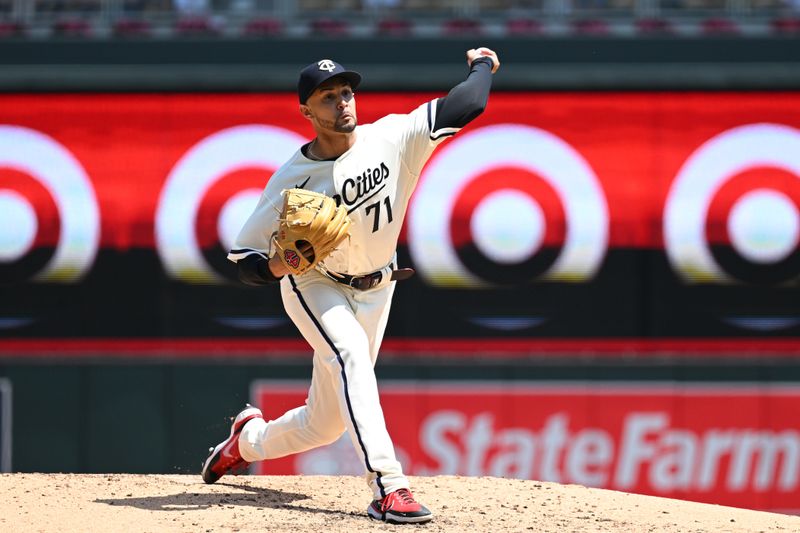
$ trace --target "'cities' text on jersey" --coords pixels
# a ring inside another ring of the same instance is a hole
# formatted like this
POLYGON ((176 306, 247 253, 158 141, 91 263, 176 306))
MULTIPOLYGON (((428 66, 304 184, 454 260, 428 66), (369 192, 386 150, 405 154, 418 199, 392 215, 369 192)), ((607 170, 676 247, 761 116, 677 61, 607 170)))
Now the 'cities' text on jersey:
POLYGON ((337 205, 341 205, 343 201, 347 209, 358 207, 359 201, 363 198, 369 199, 373 195, 381 191, 385 185, 385 181, 389 176, 389 169, 385 163, 381 162, 379 166, 366 170, 355 178, 347 178, 342 185, 342 189, 341 194, 336 194, 332 197, 336 200, 337 205))

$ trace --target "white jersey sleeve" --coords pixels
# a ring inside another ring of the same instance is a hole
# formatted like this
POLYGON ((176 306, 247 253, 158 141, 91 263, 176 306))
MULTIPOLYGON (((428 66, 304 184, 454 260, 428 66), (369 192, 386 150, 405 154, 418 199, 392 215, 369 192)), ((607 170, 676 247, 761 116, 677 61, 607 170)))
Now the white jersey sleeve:
POLYGON ((434 150, 444 139, 457 133, 462 128, 448 127, 433 131, 436 117, 438 99, 434 99, 420 106, 407 115, 390 115, 376 122, 376 125, 381 125, 384 121, 391 123, 391 127, 396 128, 397 139, 401 152, 401 159, 411 174, 418 177, 422 169, 434 150))

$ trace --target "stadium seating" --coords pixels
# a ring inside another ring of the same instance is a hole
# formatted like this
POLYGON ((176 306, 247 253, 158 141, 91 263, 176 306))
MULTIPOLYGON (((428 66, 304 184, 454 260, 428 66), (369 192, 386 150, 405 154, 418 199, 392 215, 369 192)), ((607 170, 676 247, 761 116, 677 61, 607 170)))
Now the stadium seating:
POLYGON ((666 35, 674 33, 674 28, 672 24, 669 20, 662 18, 641 18, 636 20, 635 25, 638 34, 647 35, 666 35))
POLYGON ((511 36, 540 35, 544 31, 542 23, 538 20, 529 18, 514 18, 508 20, 505 25, 506 32, 511 36))
POLYGON ((350 25, 345 20, 333 18, 319 18, 311 21, 310 26, 311 34, 314 36, 337 37, 343 37, 349 35, 350 31, 350 25))
POLYGON ((55 21, 52 28, 55 35, 69 37, 88 37, 92 35, 92 28, 90 23, 85 19, 70 16, 70 17, 61 18, 55 21))
POLYGON ((243 28, 243 34, 246 36, 273 36, 282 34, 284 30, 283 24, 280 20, 272 18, 260 18, 249 21, 243 28))
POLYGON ((24 35, 24 27, 21 23, 10 21, 0 21, 0 39, 5 38, 17 37, 24 35))
POLYGON ((180 36, 188 36, 213 35, 218 33, 217 29, 212 23, 210 18, 203 16, 186 16, 178 19, 175 23, 174 28, 176 33, 180 36))
POLYGON ((410 20, 397 18, 387 18, 379 21, 376 27, 376 33, 380 35, 388 36, 403 37, 411 35, 413 26, 410 20))
POLYGON ((232 38, 262 36, 386 37, 435 36, 447 37, 468 36, 516 37, 554 35, 631 37, 676 35, 709 36, 770 35, 794 37, 800 35, 800 0, 425 0, 291 0, 287 2, 272 0, 100 0, 0 0, 0 37, 26 36, 115 37, 174 37, 193 36, 232 38))
POLYGON ((715 18, 717 17, 703 20, 700 25, 702 33, 708 36, 723 36, 738 35, 740 32, 738 25, 732 20, 725 18, 715 18))
POLYGON ((135 18, 126 18, 115 21, 112 28, 114 35, 120 37, 145 37, 151 35, 152 28, 150 23, 146 20, 135 18))
POLYGON ((468 35, 473 36, 483 34, 480 21, 468 18, 455 18, 453 19, 449 19, 443 22, 442 29, 443 34, 447 36, 468 35))
POLYGON ((602 19, 579 19, 572 22, 572 28, 574 32, 580 35, 603 36, 608 35, 610 32, 609 23, 602 19))
POLYGON ((774 34, 789 36, 795 36, 800 34, 800 17, 781 17, 772 20, 770 23, 771 29, 774 34))

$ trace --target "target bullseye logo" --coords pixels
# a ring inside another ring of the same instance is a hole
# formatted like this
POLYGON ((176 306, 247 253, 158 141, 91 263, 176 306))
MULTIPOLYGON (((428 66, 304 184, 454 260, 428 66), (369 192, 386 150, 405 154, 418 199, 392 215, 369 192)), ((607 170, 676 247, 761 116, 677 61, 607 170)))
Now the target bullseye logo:
POLYGON ((692 283, 726 283, 777 284, 797 279, 800 272, 800 131, 786 126, 771 124, 752 124, 728 130, 707 141, 692 154, 680 170, 668 194, 664 212, 664 237, 667 254, 674 270, 686 281, 692 283))
POLYGON ((482 128, 455 138, 429 164, 422 176, 409 210, 409 245, 413 260, 421 275, 432 285, 453 287, 515 285, 542 279, 558 281, 583 281, 595 275, 605 255, 608 239, 608 211, 606 199, 596 175, 581 155, 563 140, 546 131, 530 126, 504 124, 482 128))
POLYGON ((32 279, 37 281, 71 283, 80 280, 92 267, 99 246, 100 232, 100 214, 93 186, 83 167, 71 153, 56 140, 38 131, 18 126, 2 125, 0 129, 0 279, 17 282, 32 279))
POLYGON ((224 282, 226 276, 222 273, 226 252, 230 249, 237 234, 257 204, 270 174, 279 167, 307 140, 298 134, 282 128, 262 125, 243 125, 219 131, 198 142, 178 161, 168 176, 160 197, 156 214, 156 240, 158 253, 166 270, 172 277, 189 283, 212 284, 224 282))

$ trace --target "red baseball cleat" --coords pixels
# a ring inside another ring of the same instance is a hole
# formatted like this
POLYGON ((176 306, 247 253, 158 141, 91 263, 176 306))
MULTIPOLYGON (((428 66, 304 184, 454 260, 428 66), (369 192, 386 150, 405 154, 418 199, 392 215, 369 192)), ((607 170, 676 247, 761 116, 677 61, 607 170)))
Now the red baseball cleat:
POLYGON ((433 517, 432 513, 424 506, 417 502, 414 498, 411 492, 407 489, 400 489, 389 494, 380 500, 374 500, 370 505, 368 509, 368 514, 371 518, 397 524, 402 523, 422 523, 430 521, 433 517))
POLYGON ((209 449, 210 453, 202 468, 202 477, 206 484, 213 484, 224 475, 230 473, 238 473, 247 467, 250 463, 246 462, 241 456, 238 445, 238 438, 245 424, 255 418, 263 418, 261 410, 248 404, 234 419, 229 437, 215 447, 209 449))

